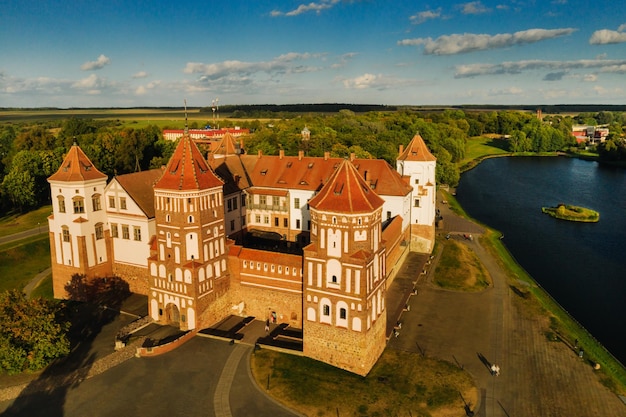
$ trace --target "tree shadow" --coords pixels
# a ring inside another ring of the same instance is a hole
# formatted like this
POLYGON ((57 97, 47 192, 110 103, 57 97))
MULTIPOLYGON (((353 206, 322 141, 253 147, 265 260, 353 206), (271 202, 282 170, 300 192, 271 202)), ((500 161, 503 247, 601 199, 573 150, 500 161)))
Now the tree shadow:
POLYGON ((60 417, 64 415, 64 407, 68 392, 77 387, 86 379, 93 365, 98 358, 98 353, 94 347, 94 341, 106 325, 114 321, 119 315, 119 309, 122 303, 130 294, 128 284, 120 278, 114 277, 88 279, 84 276, 76 274, 66 286, 70 299, 63 302, 62 319, 71 323, 68 337, 70 344, 70 354, 49 364, 40 375, 30 382, 7 408, 2 416, 29 417, 60 417))

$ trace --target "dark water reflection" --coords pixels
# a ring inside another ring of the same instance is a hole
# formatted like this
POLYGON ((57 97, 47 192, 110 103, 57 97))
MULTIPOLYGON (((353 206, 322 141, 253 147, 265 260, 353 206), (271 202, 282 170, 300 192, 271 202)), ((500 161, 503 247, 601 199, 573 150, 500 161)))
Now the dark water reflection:
POLYGON ((471 171, 463 174, 457 190, 457 199, 469 215, 503 232, 508 249, 533 278, 615 355, 622 363, 626 363, 626 265, 626 169, 606 167, 593 162, 567 158, 525 157, 521 158, 499 158, 487 160, 471 171), (593 224, 578 223, 556 220, 542 213, 541 206, 553 206, 561 202, 588 207, 600 211, 600 222, 593 224))

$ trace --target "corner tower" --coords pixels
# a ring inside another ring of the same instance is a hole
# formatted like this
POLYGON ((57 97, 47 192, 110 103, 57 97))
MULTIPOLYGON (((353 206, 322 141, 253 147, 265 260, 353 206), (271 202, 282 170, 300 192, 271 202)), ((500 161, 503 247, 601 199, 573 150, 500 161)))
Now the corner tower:
POLYGON ((108 177, 96 168, 78 145, 73 144, 56 173, 48 178, 51 190, 53 213, 48 219, 53 282, 54 298, 68 298, 65 286, 74 274, 86 275, 88 278, 112 276, 112 250, 107 223, 106 211, 104 210, 102 201, 108 177))
POLYGON ((436 193, 436 159, 428 149, 423 139, 418 133, 414 136, 405 149, 401 145, 397 162, 397 170, 413 188, 411 202, 411 251, 430 253, 434 247, 435 235, 436 193))
POLYGON ((315 197, 309 201, 311 218, 311 244, 304 249, 303 307, 305 320, 303 326, 303 349, 305 355, 361 375, 366 375, 374 365, 384 349, 386 341, 386 324, 385 301, 386 254, 381 229, 381 216, 384 200, 376 194, 364 180, 350 161, 344 160, 315 197))
POLYGON ((155 204, 156 236, 152 244, 153 254, 148 261, 150 274, 149 313, 154 320, 164 324, 179 326, 182 330, 190 330, 210 324, 224 317, 230 306, 227 299, 229 280, 227 268, 227 246, 224 229, 223 181, 214 173, 189 135, 185 134, 180 140, 162 176, 154 186, 155 204))

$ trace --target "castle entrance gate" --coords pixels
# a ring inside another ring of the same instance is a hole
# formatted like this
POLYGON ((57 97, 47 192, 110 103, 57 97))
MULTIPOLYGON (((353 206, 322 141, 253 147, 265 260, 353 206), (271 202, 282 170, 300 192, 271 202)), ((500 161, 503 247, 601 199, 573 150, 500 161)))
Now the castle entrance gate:
POLYGON ((175 326, 179 326, 180 324, 180 313, 178 308, 175 304, 171 303, 169 303, 166 307, 165 312, 166 324, 172 325, 175 326))

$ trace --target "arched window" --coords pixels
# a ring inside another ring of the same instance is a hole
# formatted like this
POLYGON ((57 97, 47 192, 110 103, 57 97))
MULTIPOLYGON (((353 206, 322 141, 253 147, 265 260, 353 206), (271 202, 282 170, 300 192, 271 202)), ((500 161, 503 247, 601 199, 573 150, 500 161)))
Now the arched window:
POLYGON ((97 240, 103 239, 104 237, 103 227, 103 223, 100 222, 95 224, 95 236, 97 240))
POLYGON ((73 210, 74 214, 80 214, 85 212, 84 205, 84 201, 83 197, 78 196, 73 198, 73 210))
POLYGON ((61 213, 65 213, 66 211, 65 199, 64 196, 60 195, 57 197, 58 201, 59 212, 61 213))
POLYGON ((62 236, 63 242, 70 242, 70 237, 69 228, 66 226, 62 226, 62 236))
POLYGON ((93 211, 97 211, 101 210, 101 198, 100 194, 95 194, 91 196, 92 202, 92 207, 93 211))

